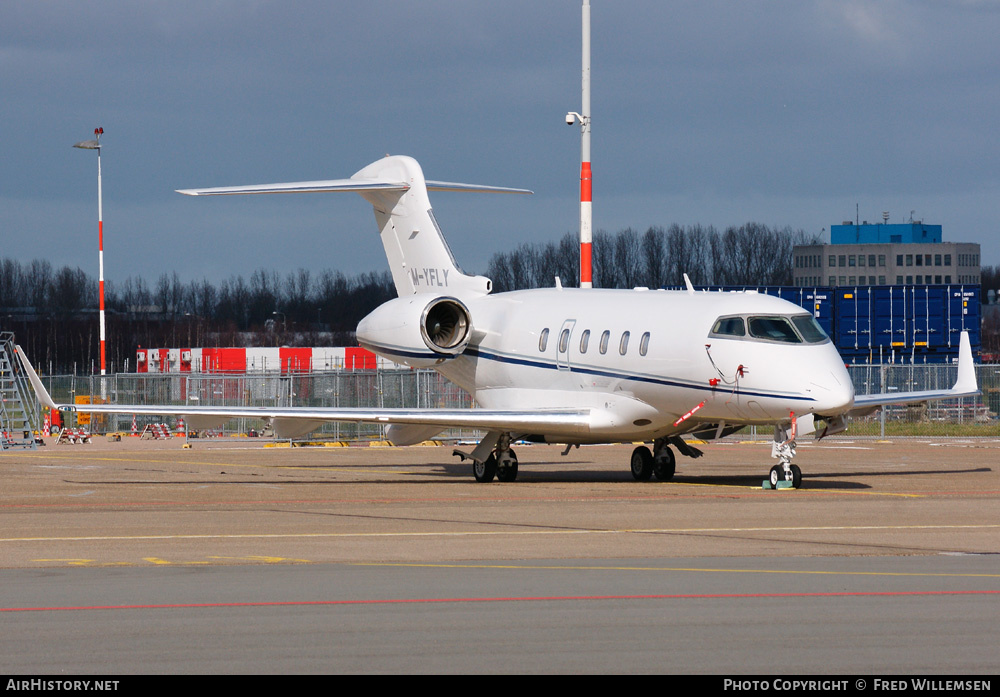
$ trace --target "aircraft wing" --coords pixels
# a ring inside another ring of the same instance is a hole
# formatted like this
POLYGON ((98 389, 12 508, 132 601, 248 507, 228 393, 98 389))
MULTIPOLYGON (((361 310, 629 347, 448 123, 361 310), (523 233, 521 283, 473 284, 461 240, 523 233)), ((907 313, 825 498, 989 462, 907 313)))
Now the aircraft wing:
POLYGON ((893 404, 908 404, 979 395, 980 391, 978 387, 968 333, 963 331, 960 338, 958 369, 958 378, 950 390, 937 390, 885 393, 855 396, 853 408, 848 413, 852 416, 863 416, 871 413, 882 406, 893 404))
POLYGON ((231 418, 249 417, 271 420, 279 437, 293 437, 307 433, 330 421, 379 423, 383 424, 436 427, 442 430, 449 428, 470 428, 488 430, 508 430, 526 433, 558 432, 564 434, 588 434, 591 426, 591 411, 587 409, 538 409, 529 411, 469 409, 338 408, 290 407, 245 407, 188 405, 58 404, 52 398, 18 345, 16 351, 40 402, 52 409, 66 409, 88 413, 112 413, 184 416, 193 428, 217 427, 231 418))

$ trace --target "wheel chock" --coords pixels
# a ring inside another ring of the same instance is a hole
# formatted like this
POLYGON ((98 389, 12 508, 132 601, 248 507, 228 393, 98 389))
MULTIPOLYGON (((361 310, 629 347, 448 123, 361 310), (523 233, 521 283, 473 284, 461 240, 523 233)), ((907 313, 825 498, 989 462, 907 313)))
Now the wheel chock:
MULTIPOLYGON (((776 487, 772 487, 778 489, 788 489, 793 488, 792 482, 787 480, 783 480, 778 482, 776 487)), ((771 490, 772 488, 769 478, 762 481, 762 489, 767 490, 771 490)))

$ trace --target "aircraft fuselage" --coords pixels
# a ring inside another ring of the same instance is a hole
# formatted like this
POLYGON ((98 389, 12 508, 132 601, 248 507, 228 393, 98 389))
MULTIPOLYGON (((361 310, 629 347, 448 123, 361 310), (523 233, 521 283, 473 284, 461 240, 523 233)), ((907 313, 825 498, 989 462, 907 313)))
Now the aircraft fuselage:
POLYGON ((376 310, 358 326, 359 343, 388 358, 414 366, 431 366, 472 394, 481 408, 501 410, 589 408, 594 416, 589 436, 552 429, 543 434, 550 441, 567 442, 644 440, 691 431, 700 424, 772 424, 807 414, 835 415, 848 411, 854 400, 853 386, 838 352, 828 338, 815 342, 776 340, 749 334, 750 318, 807 317, 809 313, 784 300, 752 293, 708 293, 704 292, 551 288, 461 298, 468 311, 471 339, 460 354, 444 357, 417 341, 400 344, 399 317, 413 317, 427 301, 427 295, 397 299, 376 310), (719 318, 741 318, 748 328, 743 336, 712 333, 719 318))

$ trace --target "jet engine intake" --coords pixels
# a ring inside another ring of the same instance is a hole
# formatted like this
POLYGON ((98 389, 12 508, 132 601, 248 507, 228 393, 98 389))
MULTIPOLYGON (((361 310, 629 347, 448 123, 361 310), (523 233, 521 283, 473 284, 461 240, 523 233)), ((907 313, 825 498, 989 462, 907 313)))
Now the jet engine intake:
POLYGON ((360 345, 396 362, 415 367, 432 367, 461 355, 474 337, 470 311, 462 301, 450 296, 428 298, 426 294, 415 294, 392 300, 375 309, 358 324, 356 336, 360 345))
POLYGON ((472 324, 468 309, 461 301, 451 297, 439 297, 429 303, 424 309, 421 317, 420 326, 421 337, 427 346, 433 351, 450 355, 458 355, 464 351, 472 336, 472 324))

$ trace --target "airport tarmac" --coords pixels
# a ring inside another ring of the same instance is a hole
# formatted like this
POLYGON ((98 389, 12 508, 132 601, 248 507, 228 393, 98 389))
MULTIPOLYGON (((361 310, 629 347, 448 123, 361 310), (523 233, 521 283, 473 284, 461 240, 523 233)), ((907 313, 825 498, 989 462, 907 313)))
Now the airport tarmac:
POLYGON ((763 491, 761 484, 772 463, 769 443, 727 442, 705 446, 701 460, 680 459, 674 482, 633 482, 627 466, 631 446, 584 446, 563 456, 558 446, 520 446, 518 482, 478 484, 448 447, 265 447, 265 441, 238 439, 150 441, 61 445, 0 453, 0 576, 2 580, 0 670, 10 673, 415 672, 975 673, 996 671, 994 629, 1000 617, 999 439, 828 440, 800 444, 797 460, 805 476, 802 490, 763 491))

